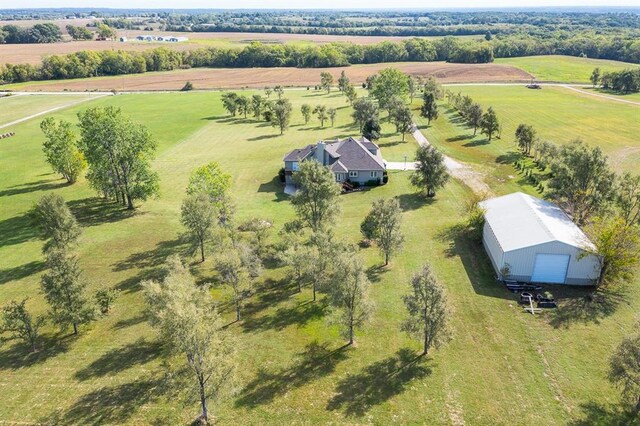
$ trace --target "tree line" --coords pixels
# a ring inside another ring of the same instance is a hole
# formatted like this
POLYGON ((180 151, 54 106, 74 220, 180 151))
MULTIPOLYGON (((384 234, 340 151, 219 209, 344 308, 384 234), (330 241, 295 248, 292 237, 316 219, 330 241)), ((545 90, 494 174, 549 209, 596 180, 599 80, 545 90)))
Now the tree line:
POLYGON ((46 23, 39 23, 29 27, 22 27, 11 24, 0 26, 0 44, 24 44, 47 43, 54 43, 62 40, 62 33, 59 27, 53 23, 48 22, 46 23))
POLYGON ((591 74, 590 79, 594 87, 599 86, 606 90, 610 90, 622 93, 636 93, 640 92, 640 68, 632 69, 627 69, 619 71, 606 72, 602 72, 599 67, 596 67, 591 74))

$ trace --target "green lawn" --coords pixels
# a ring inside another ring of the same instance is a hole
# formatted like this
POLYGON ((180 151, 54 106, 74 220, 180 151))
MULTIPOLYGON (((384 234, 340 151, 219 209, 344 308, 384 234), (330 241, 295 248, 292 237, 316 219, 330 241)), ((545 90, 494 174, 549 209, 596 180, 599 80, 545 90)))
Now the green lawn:
MULTIPOLYGON (((470 190, 454 180, 430 202, 416 196, 409 186, 406 172, 391 172, 389 185, 341 197, 342 212, 335 226, 340 237, 355 243, 359 241, 359 225, 374 198, 398 196, 404 211, 405 248, 388 269, 380 268, 381 259, 374 247, 360 251, 369 265, 377 311, 372 322, 357 337, 357 347, 345 348, 323 302, 310 303, 310 291, 295 294, 282 269, 269 264, 257 293, 250 301, 245 319, 228 327, 237 337, 241 364, 238 395, 213 409, 219 424, 365 423, 386 424, 562 424, 574 421, 613 423, 607 413, 619 397, 606 380, 606 359, 617 342, 632 329, 640 291, 632 287, 618 307, 606 313, 573 311, 573 298, 556 314, 534 317, 523 313, 510 294, 497 286, 483 249, 455 231, 470 190), (420 345, 398 331, 405 312, 400 298, 407 290, 407 280, 428 259, 448 290, 455 340, 426 359, 414 358, 420 345)), ((115 286, 123 291, 112 313, 84 329, 77 338, 60 335, 52 326, 46 329, 45 348, 33 357, 17 344, 0 347, 1 423, 119 424, 188 424, 198 412, 197 397, 183 388, 176 392, 163 372, 160 343, 145 320, 139 281, 157 275, 167 255, 185 250, 180 238, 179 205, 191 169, 216 159, 233 175, 233 194, 240 220, 254 215, 273 219, 277 230, 294 214, 275 177, 283 155, 291 148, 324 139, 354 134, 346 108, 340 109, 336 127, 317 128, 317 122, 302 125, 298 107, 303 103, 345 106, 343 97, 303 91, 287 91, 296 112, 290 129, 283 137, 264 123, 225 116, 216 93, 126 95, 104 98, 53 115, 73 120, 76 112, 90 105, 117 105, 136 119, 146 123, 159 142, 159 155, 154 164, 161 177, 161 197, 145 203, 132 215, 96 198, 84 181, 68 187, 44 164, 37 118, 14 127, 16 136, 0 143, 0 305, 27 296, 30 308, 39 313, 47 309, 38 288, 42 267, 41 245, 25 212, 48 190, 63 194, 84 228, 78 253, 93 291, 102 286, 115 286)), ((398 137, 390 135, 381 142, 384 157, 398 160, 415 149, 414 141, 396 144, 398 137)), ((193 267, 201 282, 212 281, 212 259, 193 267)), ((214 282, 211 293, 224 306, 229 294, 214 282)), ((231 320, 234 313, 224 308, 225 317, 231 320)))
POLYGON ((30 115, 35 114, 90 98, 92 96, 85 94, 72 95, 35 95, 29 96, 21 95, 0 97, 0 125, 6 124, 30 115))
POLYGON ((511 65, 520 68, 534 76, 538 81, 546 81, 566 83, 589 83, 589 78, 594 68, 599 67, 602 72, 611 71, 617 71, 625 69, 638 67, 640 65, 616 61, 555 55, 548 55, 546 56, 536 56, 512 58, 499 58, 494 61, 497 63, 511 65))
MULTIPOLYGON (((541 138, 561 145, 579 137, 593 146, 598 146, 607 154, 612 165, 616 170, 637 171, 637 165, 640 158, 640 144, 637 137, 640 132, 640 106, 598 98, 559 87, 545 87, 541 90, 533 90, 518 86, 457 86, 448 89, 470 96, 485 108, 492 106, 503 124, 502 138, 490 141, 479 132, 474 138, 473 130, 465 125, 457 112, 448 106, 445 100, 440 103, 440 118, 424 131, 427 138, 446 154, 475 166, 479 170, 488 174, 487 183, 498 193, 508 193, 523 187, 530 192, 536 190, 525 183, 512 165, 518 150, 515 144, 514 131, 521 122, 533 125, 541 138)), ((426 128, 426 120, 419 118, 419 124, 426 128)))

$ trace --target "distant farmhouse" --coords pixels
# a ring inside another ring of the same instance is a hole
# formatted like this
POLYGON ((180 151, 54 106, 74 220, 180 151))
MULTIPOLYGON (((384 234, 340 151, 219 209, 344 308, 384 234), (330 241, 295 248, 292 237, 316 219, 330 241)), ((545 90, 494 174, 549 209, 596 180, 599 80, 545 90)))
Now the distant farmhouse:
POLYGON ((323 141, 289 152, 284 158, 285 182, 287 186, 294 185, 292 177, 299 168, 301 162, 312 160, 317 161, 323 165, 328 166, 335 176, 335 181, 347 185, 370 185, 374 186, 384 183, 384 178, 386 166, 380 152, 380 148, 374 143, 363 137, 359 139, 350 137, 342 140, 323 141))
POLYGON ((483 201, 480 206, 485 209, 485 222, 483 232, 483 244, 500 279, 524 282, 578 285, 594 285, 600 274, 600 265, 598 257, 588 253, 594 250, 594 246, 581 229, 556 204, 519 192, 483 201))
POLYGON ((136 41, 155 42, 164 42, 173 43, 189 41, 187 37, 166 36, 144 35, 139 35, 136 37, 136 41))

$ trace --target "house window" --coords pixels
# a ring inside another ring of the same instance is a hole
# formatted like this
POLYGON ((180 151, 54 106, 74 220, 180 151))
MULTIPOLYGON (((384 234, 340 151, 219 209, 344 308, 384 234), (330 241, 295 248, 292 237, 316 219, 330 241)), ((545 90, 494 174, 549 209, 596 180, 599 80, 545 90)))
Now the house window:
POLYGON ((376 171, 371 171, 370 173, 370 177, 373 178, 377 178, 378 176, 378 172, 376 171))
POLYGON ((336 182, 342 182, 344 179, 344 173, 336 173, 335 176, 336 182))
POLYGON ((349 173, 349 177, 358 177, 358 171, 350 171, 349 173))
POLYGON ((299 171, 299 163, 297 162, 292 162, 292 170, 295 171, 299 171))

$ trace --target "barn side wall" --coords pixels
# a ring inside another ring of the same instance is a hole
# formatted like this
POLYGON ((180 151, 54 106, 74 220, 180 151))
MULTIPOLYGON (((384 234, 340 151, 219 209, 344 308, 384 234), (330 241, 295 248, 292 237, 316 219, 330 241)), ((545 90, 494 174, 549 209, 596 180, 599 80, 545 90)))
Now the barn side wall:
POLYGON ((485 221, 483 229, 483 244, 488 255, 490 259, 498 277, 500 277, 500 270, 503 264, 503 253, 502 249, 499 244, 495 235, 489 224, 485 221))
POLYGON ((570 260, 565 283, 573 285, 593 285, 599 274, 599 265, 596 256, 589 255, 581 258, 583 251, 575 247, 559 242, 551 242, 542 244, 511 251, 504 254, 504 262, 509 264, 511 268, 511 279, 526 282, 530 282, 533 272, 535 262, 536 254, 570 254, 570 260))

